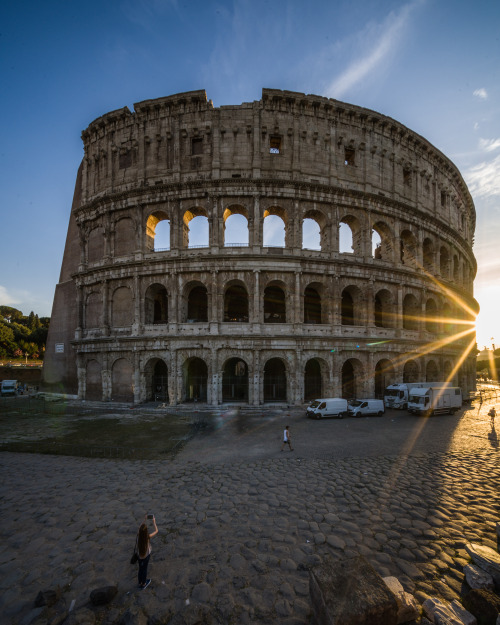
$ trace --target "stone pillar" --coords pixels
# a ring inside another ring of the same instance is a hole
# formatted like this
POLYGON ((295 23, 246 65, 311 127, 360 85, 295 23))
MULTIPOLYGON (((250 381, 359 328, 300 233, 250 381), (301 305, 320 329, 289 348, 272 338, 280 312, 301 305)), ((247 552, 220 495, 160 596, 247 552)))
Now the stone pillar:
POLYGON ((109 336, 110 332, 110 315, 109 290, 109 280, 104 280, 102 284, 103 302, 102 304, 103 308, 102 322, 103 326, 103 332, 104 336, 109 336))
POLYGON ((263 391, 261 388, 261 383, 260 358, 260 350, 256 349, 253 355, 253 380, 252 405, 257 406, 263 404, 263 391))
MULTIPOLYGON (((253 246, 261 249, 263 242, 263 219, 261 214, 260 205, 260 200, 259 196, 254 196, 253 214, 253 246)), ((260 252, 257 248, 254 252, 260 252)))
POLYGON ((295 272, 295 291, 293 300, 294 304, 294 309, 290 315, 289 321, 299 325, 303 319, 303 315, 301 315, 301 302, 303 301, 301 289, 301 272, 295 272))
POLYGON ((168 390, 169 404, 174 405, 178 402, 177 393, 177 352, 174 350, 169 350, 169 354, 170 356, 169 360, 168 375, 168 390))
POLYGON ((219 375, 217 363, 217 353, 216 348, 212 348, 211 353, 211 382, 208 386, 207 393, 207 403, 208 403, 214 406, 217 406, 219 402, 219 375))
POLYGON ((368 283, 365 298, 365 318, 364 322, 365 326, 370 327, 375 327, 375 320, 374 283, 373 279, 370 279, 368 283))
POLYGON ((210 297, 209 308, 208 321, 211 323, 215 323, 220 320, 218 307, 219 307, 219 299, 218 271, 214 270, 211 274, 211 282, 210 297))
POLYGON ((145 386, 144 375, 141 376, 140 365, 140 358, 134 346, 133 357, 133 392, 134 398, 133 403, 136 404, 140 403, 145 400, 144 394, 145 396, 145 386))
POLYGON ((86 395, 86 364, 84 358, 82 354, 77 354, 76 362, 77 364, 78 395, 76 396, 81 400, 85 399, 86 395))
POLYGON ((260 270, 253 270, 254 279, 254 283, 253 306, 253 318, 250 323, 262 323, 262 320, 260 312, 261 308, 261 304, 260 299, 261 299, 260 288, 260 270))
POLYGON ((110 355, 104 351, 103 355, 102 372, 102 381, 103 397, 103 401, 110 401, 112 392, 112 373, 109 367, 109 363, 110 355))
POLYGON ((136 273, 133 278, 133 287, 134 309, 134 320, 132 328, 132 332, 134 335, 141 334, 142 327, 141 310, 142 306, 141 305, 142 300, 139 277, 136 273))
POLYGON ((395 327, 399 330, 403 329, 403 290, 401 286, 399 286, 397 292, 397 310, 396 325, 395 327))

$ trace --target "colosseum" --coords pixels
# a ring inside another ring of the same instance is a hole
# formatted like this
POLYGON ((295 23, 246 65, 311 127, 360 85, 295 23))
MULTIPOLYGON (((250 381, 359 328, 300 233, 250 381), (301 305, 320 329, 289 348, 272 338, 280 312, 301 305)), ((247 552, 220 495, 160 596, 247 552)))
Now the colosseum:
POLYGON ((215 406, 232 402, 254 406, 276 402, 293 405, 319 397, 381 397, 386 384, 450 379, 467 393, 475 388, 474 319, 479 307, 473 297, 475 205, 456 166, 428 141, 396 121, 377 112, 324 97, 264 88, 259 101, 215 108, 203 89, 142 102, 101 116, 82 133, 84 156, 78 172, 60 278, 55 294, 44 368, 44 385, 87 400, 180 403, 196 401, 215 406))

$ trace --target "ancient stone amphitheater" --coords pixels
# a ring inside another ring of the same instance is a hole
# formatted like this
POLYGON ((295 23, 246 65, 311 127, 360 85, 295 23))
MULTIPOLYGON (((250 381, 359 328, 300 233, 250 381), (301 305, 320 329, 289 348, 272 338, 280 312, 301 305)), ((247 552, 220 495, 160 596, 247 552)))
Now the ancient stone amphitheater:
POLYGON ((260 101, 216 108, 202 90, 146 101, 101 116, 83 132, 84 157, 79 169, 59 284, 56 289, 44 370, 45 386, 92 400, 230 403, 257 405, 273 402, 296 404, 321 396, 379 397, 388 383, 450 379, 469 393, 475 385, 473 318, 478 308, 473 296, 475 206, 456 166, 425 139, 394 120, 376 112, 323 97, 264 88, 260 101))

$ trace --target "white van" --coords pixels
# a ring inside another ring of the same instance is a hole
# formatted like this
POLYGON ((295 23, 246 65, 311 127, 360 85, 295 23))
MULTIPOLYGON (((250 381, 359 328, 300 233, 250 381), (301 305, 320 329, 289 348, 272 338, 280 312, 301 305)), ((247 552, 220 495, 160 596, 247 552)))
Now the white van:
POLYGON ((338 398, 326 398, 322 399, 317 399, 313 401, 307 409, 306 416, 309 418, 319 419, 329 417, 343 418, 344 416, 348 416, 348 407, 346 399, 338 398))
POLYGON ((384 401, 379 399, 361 399, 350 402, 348 409, 351 416, 356 416, 356 417, 372 415, 381 416, 385 413, 385 408, 384 401))

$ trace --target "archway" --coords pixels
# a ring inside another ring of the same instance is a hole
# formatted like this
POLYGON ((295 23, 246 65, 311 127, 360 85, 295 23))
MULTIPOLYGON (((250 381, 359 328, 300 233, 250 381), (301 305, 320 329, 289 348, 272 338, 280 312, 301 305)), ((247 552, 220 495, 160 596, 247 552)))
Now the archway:
POLYGON ((272 358, 265 363, 264 370, 264 401, 268 402, 287 401, 287 391, 286 387, 287 383, 285 366, 282 360, 278 358, 272 358))
POLYGON ((149 362, 146 368, 146 379, 147 399, 150 400, 166 402, 169 400, 168 389, 168 369, 166 363, 160 359, 155 359, 149 362))
POLYGON ((264 291, 264 323, 286 323, 286 307, 285 294, 282 288, 278 286, 271 285, 266 287, 264 291))
POLYGON ((431 360, 427 363, 426 368, 426 382, 431 382, 438 381, 439 379, 439 372, 438 367, 435 361, 431 360))
POLYGON ((376 398, 383 399, 384 395, 384 391, 386 387, 393 383, 394 377, 394 369, 390 360, 386 359, 382 359, 375 365, 374 380, 374 390, 376 398))
POLYGON ((356 398, 357 394, 356 381, 355 373, 353 363, 349 360, 343 364, 342 369, 342 397, 346 399, 352 399, 356 398))
POLYGON ((249 316, 249 309, 248 294, 244 286, 237 284, 233 284, 226 289, 224 296, 224 322, 248 322, 249 316))
POLYGON ((102 394, 102 376, 100 363, 96 360, 90 360, 86 366, 86 386, 85 399, 89 401, 100 401, 103 399, 102 394))
POLYGON ((199 285, 193 287, 189 292, 187 300, 187 320, 193 322, 208 322, 208 296, 206 287, 199 285))
POLYGON ((130 402, 134 400, 133 385, 133 368, 131 363, 123 357, 114 362, 112 369, 112 399, 116 401, 130 402))
POLYGON ((322 379, 320 363, 315 359, 309 359, 306 364, 304 374, 304 401, 309 401, 323 397, 322 396, 322 379))
POLYGON ((248 402, 248 368, 246 362, 236 357, 227 361, 224 367, 222 382, 222 398, 223 402, 248 402))
POLYGON ((414 360, 409 360, 404 364, 403 373, 403 383, 415 383, 419 382, 419 368, 417 364, 414 360))
POLYGON ((208 369, 206 363, 200 358, 194 357, 185 362, 184 368, 185 394, 184 392, 186 402, 207 402, 207 391, 208 369))
POLYGON ((321 296, 315 288, 307 287, 304 293, 304 324, 321 324, 322 309, 321 302, 321 296))
POLYGON ((168 300, 166 288, 159 284, 153 284, 148 287, 145 296, 145 324, 164 324, 168 322, 168 300))

